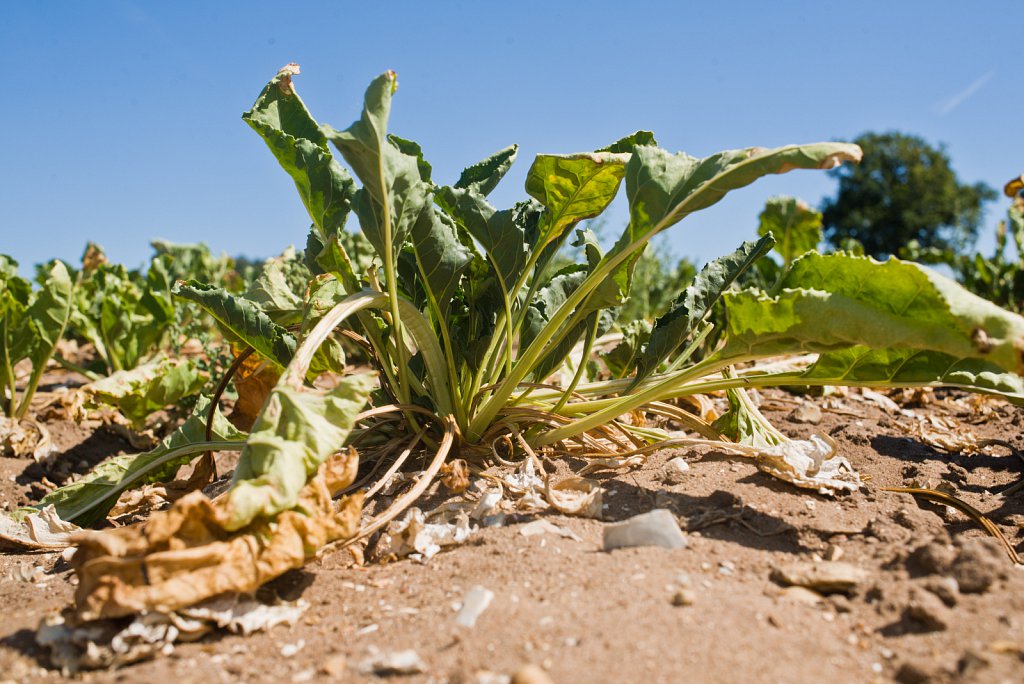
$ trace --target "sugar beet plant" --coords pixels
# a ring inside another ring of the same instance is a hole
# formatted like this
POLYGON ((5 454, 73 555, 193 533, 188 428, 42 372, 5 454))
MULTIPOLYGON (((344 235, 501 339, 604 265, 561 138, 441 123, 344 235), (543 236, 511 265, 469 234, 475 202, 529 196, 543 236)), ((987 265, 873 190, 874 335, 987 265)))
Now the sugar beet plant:
MULTIPOLYGON (((177 284, 176 294, 201 304, 221 324, 282 372, 244 446, 230 491, 211 505, 184 500, 169 513, 176 526, 190 505, 201 511, 203 535, 187 544, 229 539, 250 529, 264 551, 274 534, 298 533, 298 562, 325 541, 354 531, 352 524, 325 528, 308 520, 312 493, 323 491, 323 471, 353 444, 374 469, 387 460, 393 469, 419 445, 434 451, 416 485, 359 529, 362 535, 377 529, 415 500, 451 456, 482 460, 502 452, 494 445, 615 457, 644 453, 667 443, 695 443, 644 424, 644 413, 671 415, 702 438, 769 455, 769 469, 785 477, 785 438, 760 416, 742 388, 778 385, 951 386, 1024 400, 1024 319, 970 294, 954 282, 912 263, 809 252, 789 262, 771 291, 733 288, 738 278, 774 247, 771 232, 706 265, 670 305, 611 380, 584 382, 584 370, 597 338, 617 324, 616 312, 631 297, 635 264, 649 240, 691 215, 765 175, 800 169, 826 169, 861 157, 856 145, 828 143, 724 151, 701 159, 660 149, 651 133, 638 132, 591 152, 537 156, 527 174, 525 201, 497 210, 487 199, 517 157, 512 145, 469 167, 450 185, 436 180, 418 144, 387 132, 397 79, 390 71, 370 83, 360 118, 343 131, 316 122, 294 89, 290 64, 268 84, 244 119, 260 135, 293 181, 312 220, 305 257, 314 274, 286 330, 250 301, 192 281, 177 284), (322 344, 339 328, 362 342, 376 371, 352 372, 326 393, 311 386, 322 344), (630 221, 607 252, 580 223, 601 214, 624 185, 630 221), (668 400, 728 389, 732 410, 712 425, 670 404, 668 400), (710 334, 709 314, 720 301, 727 316, 716 347, 696 360, 693 353, 710 334), (354 260, 345 248, 355 220, 374 258, 354 260), (581 263, 566 264, 555 255, 570 241, 582 249, 581 263), (553 385, 548 377, 566 367, 568 383, 553 385), (267 520, 281 523, 268 537, 267 520)), ((169 563, 167 539, 146 542, 98 541, 81 547, 75 562, 85 570, 79 592, 87 616, 118 614, 155 602, 156 586, 139 586, 142 598, 129 600, 120 580, 105 580, 103 573, 153 578, 155 557, 140 562, 144 548, 169 563)), ((202 450, 179 439, 131 472, 202 450)), ((803 475, 787 479, 814 485, 826 459, 811 453, 803 475)), ((181 604, 165 591, 159 605, 181 604)))
MULTIPOLYGON (((454 447, 464 456, 489 453, 494 440, 512 431, 533 449, 554 445, 594 448, 612 424, 636 448, 665 439, 666 434, 616 419, 678 397, 715 390, 776 385, 953 386, 1022 399, 1024 320, 974 296, 947 279, 911 263, 810 252, 791 261, 770 294, 757 289, 731 290, 733 283, 775 244, 770 233, 707 265, 669 307, 632 358, 629 377, 584 384, 583 369, 595 339, 616 324, 616 310, 630 298, 634 265, 648 241, 688 216, 762 176, 798 169, 821 169, 860 159, 860 149, 845 143, 823 143, 726 151, 700 159, 659 149, 651 133, 640 131, 589 153, 537 156, 526 177, 527 199, 506 210, 493 207, 487 198, 514 162, 518 148, 508 147, 465 169, 453 184, 438 183, 418 144, 387 132, 397 81, 393 71, 380 75, 368 88, 361 117, 344 131, 317 123, 294 90, 292 65, 277 74, 243 118, 263 139, 294 182, 313 222, 307 243, 306 261, 318 274, 310 284, 302 342, 289 362, 276 392, 298 391, 314 352, 336 327, 346 326, 366 340, 380 374, 376 402, 402 415, 408 434, 440 447, 420 483, 423 488, 454 447), (630 208, 628 226, 607 253, 579 222, 600 215, 623 185, 630 208), (376 257, 368 269, 358 270, 343 247, 345 226, 353 214, 376 257), (690 353, 709 331, 707 317, 721 300, 728 320, 717 350, 694 363, 690 353), (559 249, 569 241, 584 248, 585 262, 553 269, 559 249), (566 386, 545 384, 551 373, 567 364, 576 371, 566 386), (795 353, 805 360, 781 370, 758 361, 795 353), (331 146, 355 174, 346 171, 331 146)), ((716 427, 689 422, 704 437, 756 441, 727 421, 716 427)), ((342 444, 321 445, 321 455, 304 464, 307 478, 317 461, 342 444)), ((250 344, 266 350, 269 338, 263 333, 250 344)), ((292 505, 300 477, 280 505, 292 505)), ((751 411, 739 400, 732 414, 751 411)), ((295 429, 289 439, 304 441, 304 432, 295 429)), ((266 411, 279 410, 272 395, 266 411)))

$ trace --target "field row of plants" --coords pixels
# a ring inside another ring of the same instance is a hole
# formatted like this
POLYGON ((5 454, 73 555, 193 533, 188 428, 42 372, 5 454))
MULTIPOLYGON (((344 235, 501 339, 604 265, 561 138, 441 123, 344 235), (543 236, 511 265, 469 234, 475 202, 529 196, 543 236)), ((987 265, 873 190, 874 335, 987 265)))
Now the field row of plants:
MULTIPOLYGON (((770 386, 953 387, 1024 402, 1024 319, 1017 314, 1020 264, 992 259, 969 280, 967 264, 953 264, 967 285, 992 295, 1003 308, 930 269, 896 257, 883 263, 850 251, 821 254, 821 215, 793 197, 770 200, 751 239, 697 271, 645 251, 657 236, 762 176, 859 162, 861 150, 841 142, 724 151, 702 159, 661 149, 651 132, 638 131, 588 152, 538 155, 529 167, 523 201, 500 210, 487 199, 518 157, 515 144, 467 167, 457 179, 437 179, 420 146, 387 130, 397 76, 387 71, 370 83, 358 119, 344 130, 316 121, 294 89, 295 64, 273 77, 244 118, 292 180, 312 222, 304 248, 254 265, 214 257, 202 248, 159 243, 147 271, 133 271, 107 262, 100 249, 91 245, 79 266, 55 262, 39 268, 34 283, 20 277, 14 261, 0 257, 0 352, 8 433, 30 419, 43 375, 56 364, 85 376, 84 407, 113 406, 136 434, 151 429, 156 443, 142 453, 116 457, 14 514, 23 528, 75 534, 78 617, 85 620, 184 607, 228 591, 248 591, 309 559, 328 543, 350 543, 381 529, 410 507, 440 474, 502 462, 543 462, 569 454, 606 468, 641 463, 646 454, 661 447, 711 444, 754 459, 765 471, 798 485, 834 494, 864 484, 828 439, 791 440, 766 421, 747 391, 770 386), (175 478, 190 463, 193 474, 172 505, 136 525, 78 534, 75 528, 101 525, 124 492, 175 478), (601 241, 588 227, 621 191, 629 204, 629 221, 614 241, 601 241), (211 500, 200 490, 215 476, 211 452, 241 452, 227 491, 211 500), (402 468, 415 473, 401 493, 371 517, 360 512, 386 479, 402 468), (728 397, 729 411, 712 422, 691 408, 712 392, 728 397)), ((1024 227, 1019 202, 1011 212, 1012 234, 1020 250, 1024 227)), ((44 545, 39 534, 7 533, 16 543, 44 545)), ((581 479, 562 490, 587 490, 581 479)))

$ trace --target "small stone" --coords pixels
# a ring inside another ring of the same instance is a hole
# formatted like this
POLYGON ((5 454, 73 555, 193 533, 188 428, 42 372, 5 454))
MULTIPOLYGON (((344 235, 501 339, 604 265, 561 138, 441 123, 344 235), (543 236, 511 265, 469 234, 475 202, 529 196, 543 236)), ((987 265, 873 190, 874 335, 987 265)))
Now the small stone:
POLYGON ((427 667, 415 650, 402 650, 389 652, 379 653, 361 665, 360 669, 365 675, 370 673, 380 676, 420 674, 426 671, 427 667))
POLYGON ((966 650, 959 660, 957 666, 958 674, 963 678, 973 680, 980 671, 991 665, 991 661, 986 656, 971 650, 966 650))
POLYGON ((807 424, 812 424, 816 425, 822 422, 822 411, 816 404, 808 402, 802 404, 797 407, 788 415, 788 419, 793 422, 807 424))
POLYGON ((467 592, 464 598, 461 606, 455 619, 456 624, 462 627, 472 629, 480 615, 485 611, 492 601, 494 597, 494 593, 488 589, 480 585, 476 585, 467 592))
POLYGON ((673 606, 680 607, 684 607, 694 605, 696 598, 696 593, 691 589, 680 589, 674 593, 671 601, 673 606))
POLYGON ((906 613, 909 618, 920 624, 929 631, 945 631, 951 623, 952 617, 952 611, 934 594, 915 587, 911 593, 911 598, 907 606, 906 613))
POLYGON ((794 585, 809 588, 821 593, 849 593, 869 578, 867 571, 847 563, 825 561, 817 563, 797 562, 774 568, 772 575, 773 580, 786 585, 794 585))
POLYGON ((984 593, 1000 578, 1005 576, 1005 569, 1008 563, 998 542, 990 537, 965 542, 952 565, 951 574, 958 582, 960 591, 964 593, 984 593))
POLYGON ((939 674, 935 666, 929 663, 908 660, 903 662, 898 669, 895 675, 895 680, 901 684, 922 684, 926 682, 931 681, 939 674))
POLYGON ((644 546, 657 546, 670 549, 683 548, 687 547, 687 541, 672 513, 666 509, 655 509, 649 512, 632 517, 624 521, 605 525, 603 531, 603 547, 605 551, 621 548, 644 546))
POLYGON ((512 675, 511 684, 553 684, 553 680, 550 677, 543 669, 536 665, 530 665, 522 666, 512 675))
POLYGON ((843 594, 833 594, 828 597, 829 604, 830 603, 837 613, 846 614, 852 612, 853 606, 849 598, 848 598, 843 594))
POLYGON ((780 599, 789 602, 806 605, 818 605, 824 600, 822 596, 816 592, 800 586, 789 586, 780 593, 780 599))
POLYGON ((944 577, 932 576, 921 581, 921 586, 928 591, 939 597, 946 606, 953 607, 958 603, 960 596, 959 586, 957 580, 951 577, 944 577))
POLYGON ((662 474, 662 481, 669 485, 679 484, 687 480, 692 467, 686 460, 681 457, 674 457, 665 464, 662 474))
POLYGON ((840 561, 844 554, 843 549, 835 544, 829 544, 824 555, 825 560, 830 561, 840 561))
POLYGON ((730 561, 723 561, 719 563, 719 567, 718 572, 723 575, 730 576, 735 574, 735 564, 730 561))
POLYGON ((321 663, 320 668, 321 673, 326 675, 334 679, 340 679, 346 674, 347 668, 347 660, 345 655, 337 654, 329 657, 321 663))

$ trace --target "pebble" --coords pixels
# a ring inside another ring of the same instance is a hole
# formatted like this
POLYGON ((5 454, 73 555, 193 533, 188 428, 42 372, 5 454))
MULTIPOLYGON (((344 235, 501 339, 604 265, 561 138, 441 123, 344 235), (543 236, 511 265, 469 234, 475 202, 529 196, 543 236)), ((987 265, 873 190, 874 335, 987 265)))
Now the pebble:
POLYGON ((603 531, 603 547, 605 551, 621 548, 648 546, 656 546, 669 549, 686 548, 687 540, 683 534, 673 514, 668 509, 655 509, 649 512, 632 517, 624 521, 605 525, 603 531))
POLYGON ((684 588, 677 591, 674 594, 671 601, 673 606, 680 607, 690 606, 694 604, 697 596, 693 590, 684 588))
POLYGON ((691 466, 686 460, 681 457, 676 457, 671 459, 665 464, 662 475, 662 481, 669 485, 679 484, 685 481, 688 477, 691 470, 691 466))
POLYGON ((543 669, 536 665, 530 665, 522 666, 512 675, 511 684, 553 684, 553 680, 550 677, 543 669))
POLYGON ((960 596, 959 585, 956 579, 949 577, 942 577, 934 576, 923 579, 920 586, 939 597, 946 606, 953 607, 958 603, 960 596))
POLYGON ((467 592, 464 598, 461 606, 455 619, 455 623, 459 626, 472 629, 474 627, 479 616, 487 609, 494 597, 494 593, 490 590, 480 585, 476 585, 467 592))
POLYGON ((334 679, 339 679, 343 677, 347 670, 347 660, 344 655, 337 654, 327 658, 320 666, 320 671, 324 674, 334 679))
POLYGON ((796 423, 811 424, 818 425, 822 420, 822 411, 816 404, 808 402, 798 406, 789 414, 788 419, 796 423))
POLYGON ((361 665, 360 670, 365 673, 371 673, 381 676, 421 674, 427 670, 426 665, 415 650, 402 650, 381 653, 377 654, 366 661, 361 665))
POLYGON ((906 610, 907 616, 917 622, 930 631, 944 631, 949 627, 952 617, 952 611, 934 594, 915 587, 911 593, 911 597, 906 610))
POLYGON ((797 562, 775 568, 771 576, 774 580, 783 584, 805 587, 821 593, 848 593, 868 580, 869 572, 848 563, 833 561, 824 561, 819 563, 797 562))

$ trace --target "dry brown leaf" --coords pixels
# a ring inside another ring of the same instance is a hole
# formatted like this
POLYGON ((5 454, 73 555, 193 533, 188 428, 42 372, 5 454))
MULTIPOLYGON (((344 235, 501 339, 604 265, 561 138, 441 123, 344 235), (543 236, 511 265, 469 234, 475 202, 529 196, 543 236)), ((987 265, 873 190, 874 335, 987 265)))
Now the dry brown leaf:
POLYGON ((460 494, 464 492, 468 489, 470 483, 469 478, 470 473, 468 463, 463 459, 455 459, 444 464, 440 470, 441 476, 441 482, 448 490, 454 494, 460 494))
POLYGON ((79 619, 87 620, 121 616, 145 610, 168 612, 191 606, 203 600, 227 592, 249 592, 289 570, 300 567, 328 542, 355 536, 359 528, 362 493, 350 495, 335 505, 331 494, 349 485, 355 478, 358 458, 354 450, 331 457, 302 490, 298 504, 271 520, 261 519, 236 532, 225 532, 227 498, 211 501, 200 492, 193 492, 139 525, 99 532, 84 532, 73 539, 80 547, 71 561, 80 581, 75 595, 79 619))
POLYGON ((49 462, 57 450, 52 443, 49 431, 43 424, 31 418, 27 418, 19 420, 0 416, 0 455, 18 458, 31 456, 37 463, 49 462))
POLYGON ((255 354, 251 354, 241 365, 234 377, 234 382, 238 396, 231 417, 233 423, 242 430, 249 431, 260 413, 271 391, 276 384, 280 376, 280 372, 273 366, 255 354))

